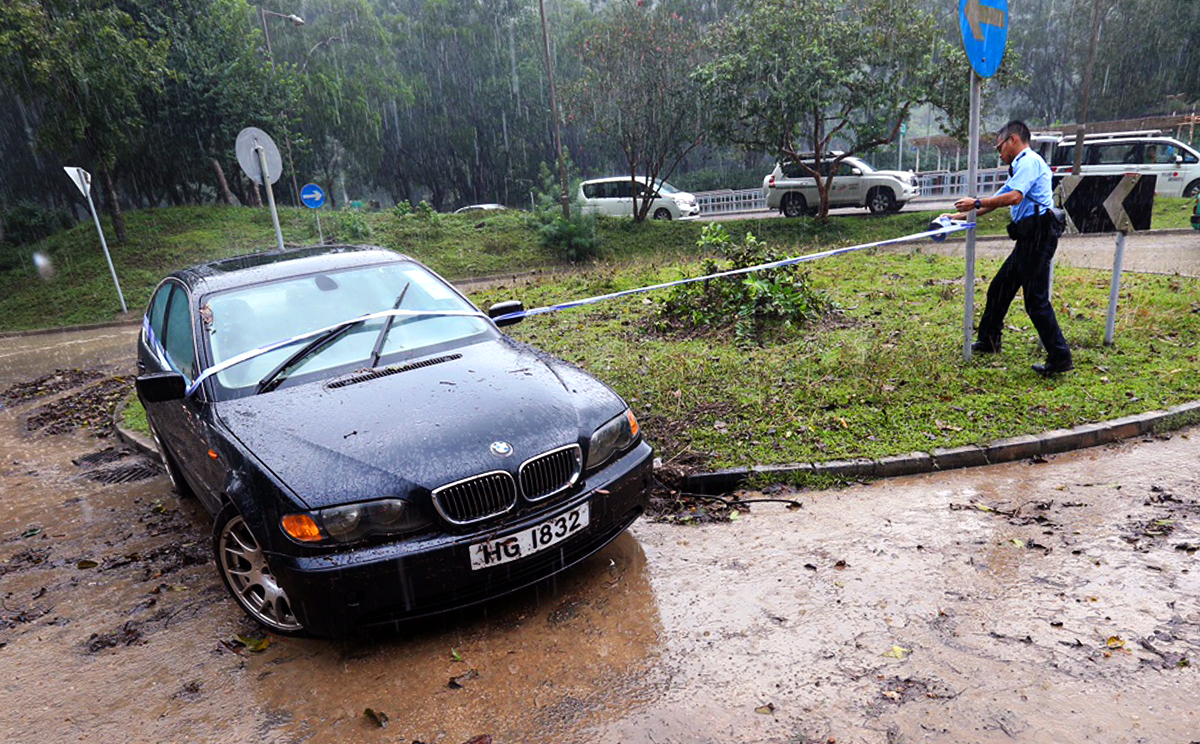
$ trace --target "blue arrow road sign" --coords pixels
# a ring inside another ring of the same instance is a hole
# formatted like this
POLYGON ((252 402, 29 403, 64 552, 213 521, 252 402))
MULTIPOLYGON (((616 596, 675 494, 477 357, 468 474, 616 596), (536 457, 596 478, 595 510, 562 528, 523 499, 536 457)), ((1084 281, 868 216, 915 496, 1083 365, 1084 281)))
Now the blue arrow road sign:
POLYGON ((1006 47, 1008 31, 1008 0, 985 0, 964 0, 959 0, 959 19, 965 51, 973 68, 978 75, 985 78, 993 76, 1000 66, 1006 47))
POLYGON ((301 188, 301 199, 304 205, 313 209, 321 207, 325 202, 325 193, 318 185, 310 183, 301 188))

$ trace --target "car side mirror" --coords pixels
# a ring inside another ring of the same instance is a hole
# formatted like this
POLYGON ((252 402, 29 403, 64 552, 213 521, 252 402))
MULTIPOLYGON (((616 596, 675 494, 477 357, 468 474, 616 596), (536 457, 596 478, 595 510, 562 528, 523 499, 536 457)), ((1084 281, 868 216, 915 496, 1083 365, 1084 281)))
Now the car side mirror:
POLYGON ((1178 154, 1174 155, 1174 163, 1177 165, 1181 165, 1183 162, 1183 156, 1178 154))
POLYGON ((159 403, 182 399, 186 394, 186 382, 181 374, 174 372, 160 372, 139 376, 135 381, 135 385, 139 398, 148 403, 159 403))
POLYGON ((851 170, 851 174, 855 176, 861 176, 863 172, 862 171, 861 169, 857 167, 853 167, 851 170))
POLYGON ((503 327, 516 324, 523 320, 525 316, 499 319, 506 315, 523 312, 525 308, 522 301, 517 300, 511 300, 494 304, 490 306, 487 312, 489 318, 493 319, 498 327, 503 327))

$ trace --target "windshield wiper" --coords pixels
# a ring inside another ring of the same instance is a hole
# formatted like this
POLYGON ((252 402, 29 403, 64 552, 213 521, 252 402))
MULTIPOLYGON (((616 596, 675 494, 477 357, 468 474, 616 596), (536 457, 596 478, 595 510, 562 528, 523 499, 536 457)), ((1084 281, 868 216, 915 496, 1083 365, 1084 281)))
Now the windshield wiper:
POLYGON ((341 336, 352 327, 365 322, 364 318, 346 321, 317 336, 295 353, 286 358, 259 381, 256 388, 256 395, 275 389, 286 377, 283 373, 301 361, 341 336))
MULTIPOLYGON (((374 368, 378 364, 381 354, 382 348, 393 324, 395 316, 390 314, 386 319, 384 325, 375 342, 372 351, 370 367, 374 368)), ((406 283, 394 304, 392 310, 398 310, 403 301, 411 282, 406 283)))

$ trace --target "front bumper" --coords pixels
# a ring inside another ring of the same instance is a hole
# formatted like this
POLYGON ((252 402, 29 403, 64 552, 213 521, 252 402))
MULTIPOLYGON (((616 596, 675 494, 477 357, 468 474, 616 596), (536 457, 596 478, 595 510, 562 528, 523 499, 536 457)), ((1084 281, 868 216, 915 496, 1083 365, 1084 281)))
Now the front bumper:
POLYGON ((271 565, 276 578, 286 591, 295 614, 309 632, 324 636, 342 636, 358 628, 415 618, 474 605, 537 583, 591 556, 613 540, 647 509, 651 480, 652 449, 644 442, 585 481, 581 492, 503 525, 463 534, 441 533, 319 556, 273 555, 271 565), (590 521, 587 527, 558 545, 515 561, 472 571, 468 547, 476 543, 520 531, 572 509, 584 501, 590 502, 590 521))

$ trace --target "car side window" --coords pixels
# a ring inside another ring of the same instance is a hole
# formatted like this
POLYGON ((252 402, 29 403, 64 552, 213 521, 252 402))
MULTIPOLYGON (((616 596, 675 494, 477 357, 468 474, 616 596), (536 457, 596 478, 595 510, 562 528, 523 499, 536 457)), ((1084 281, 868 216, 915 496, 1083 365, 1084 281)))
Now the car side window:
MULTIPOLYGON (((167 301, 174 286, 171 282, 162 285, 153 297, 148 311, 150 330, 158 344, 162 343, 167 301)), ((153 345, 151 339, 147 337, 146 341, 148 345, 153 345)))
POLYGON ((621 181, 613 184, 614 190, 614 197, 624 199, 632 199, 632 191, 630 182, 626 181, 621 181))
POLYGON ((196 378, 196 358, 189 299, 185 291, 177 285, 172 285, 170 298, 167 305, 163 343, 168 362, 173 369, 183 375, 189 383, 196 378))
POLYGON ((601 195, 598 192, 601 186, 600 184, 589 184, 584 185, 583 189, 585 197, 591 199, 597 198, 601 195))

